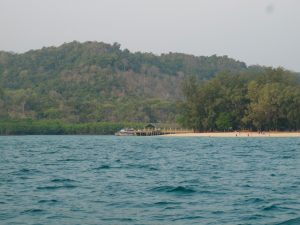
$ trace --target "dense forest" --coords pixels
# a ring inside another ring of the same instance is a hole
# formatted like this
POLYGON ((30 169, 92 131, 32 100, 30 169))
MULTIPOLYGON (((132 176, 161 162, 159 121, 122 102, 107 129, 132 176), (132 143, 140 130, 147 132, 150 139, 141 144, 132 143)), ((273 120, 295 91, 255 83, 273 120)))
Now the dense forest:
POLYGON ((146 125, 142 123, 110 122, 101 122, 79 123, 67 123, 62 121, 48 120, 19 119, 17 120, 4 120, 0 121, 0 135, 57 135, 62 134, 67 135, 82 134, 86 135, 95 134, 101 134, 105 135, 109 134, 113 134, 117 131, 125 127, 131 127, 137 129, 143 128, 146 125))
POLYGON ((172 53, 157 55, 151 53, 131 52, 127 49, 122 49, 119 43, 109 44, 101 42, 90 42, 80 43, 75 41, 56 47, 47 47, 37 50, 33 50, 20 54, 0 51, 0 109, 1 133, 22 133, 22 127, 17 129, 18 124, 26 123, 34 134, 44 127, 56 127, 57 133, 76 133, 68 128, 73 124, 86 124, 80 128, 76 127, 84 133, 107 133, 109 129, 93 132, 93 122, 108 128, 107 124, 121 124, 125 122, 138 124, 143 123, 174 123, 178 121, 184 126, 200 130, 257 129, 298 129, 297 113, 299 100, 298 81, 295 75, 288 71, 271 69, 259 66, 248 66, 244 63, 224 56, 196 56, 179 53, 172 53), (276 108, 273 104, 280 104, 280 108, 276 108), (268 112, 263 111, 271 105, 268 112))
POLYGON ((208 81, 199 83, 195 77, 191 77, 184 82, 183 91, 185 99, 181 107, 181 123, 198 131, 229 130, 255 130, 259 131, 274 130, 300 130, 300 81, 299 76, 281 68, 275 69, 268 68, 257 73, 222 73, 208 81))
POLYGON ((198 57, 179 53, 171 53, 159 55, 138 52, 132 53, 126 49, 122 50, 117 42, 112 45, 106 43, 90 42, 80 43, 75 41, 56 47, 50 47, 37 50, 32 50, 22 54, 0 52, 0 119, 20 119, 29 118, 39 120, 58 120, 71 123, 78 122, 116 122, 120 121, 139 122, 167 122, 174 121, 177 114, 176 102, 181 99, 181 84, 183 79, 188 76, 194 75, 200 80, 207 80, 222 71, 237 72, 250 69, 244 63, 236 61, 225 56, 198 57))

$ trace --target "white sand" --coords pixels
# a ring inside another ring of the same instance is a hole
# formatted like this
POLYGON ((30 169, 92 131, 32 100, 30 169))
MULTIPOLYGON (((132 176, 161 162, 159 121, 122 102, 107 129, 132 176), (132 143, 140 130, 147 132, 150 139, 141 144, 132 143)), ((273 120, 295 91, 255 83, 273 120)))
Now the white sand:
POLYGON ((172 134, 164 135, 162 136, 179 137, 300 137, 300 132, 254 132, 206 132, 204 133, 190 133, 172 134))

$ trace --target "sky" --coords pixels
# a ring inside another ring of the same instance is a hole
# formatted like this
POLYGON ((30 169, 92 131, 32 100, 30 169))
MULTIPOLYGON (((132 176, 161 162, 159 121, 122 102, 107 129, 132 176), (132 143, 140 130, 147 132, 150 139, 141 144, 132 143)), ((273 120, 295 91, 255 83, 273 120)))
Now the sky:
POLYGON ((256 64, 276 67, 281 66, 294 71, 300 72, 300 0, 295 0, 0 0, 0 50, 11 51, 20 53, 33 49, 37 49, 47 46, 56 46, 75 40, 82 42, 87 41, 102 41, 108 43, 119 42, 122 47, 132 51, 151 52, 158 54, 172 52, 180 52, 200 56, 225 55, 244 62, 250 65, 256 64))

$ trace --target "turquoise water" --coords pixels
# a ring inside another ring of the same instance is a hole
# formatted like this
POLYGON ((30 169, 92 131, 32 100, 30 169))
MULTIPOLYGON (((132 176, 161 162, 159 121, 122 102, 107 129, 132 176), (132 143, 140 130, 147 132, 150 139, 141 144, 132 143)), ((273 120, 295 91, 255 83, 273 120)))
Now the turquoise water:
POLYGON ((125 137, 103 136, 12 136, 8 137, 0 137, 0 224, 300 224, 300 138, 184 138, 160 137, 125 137))

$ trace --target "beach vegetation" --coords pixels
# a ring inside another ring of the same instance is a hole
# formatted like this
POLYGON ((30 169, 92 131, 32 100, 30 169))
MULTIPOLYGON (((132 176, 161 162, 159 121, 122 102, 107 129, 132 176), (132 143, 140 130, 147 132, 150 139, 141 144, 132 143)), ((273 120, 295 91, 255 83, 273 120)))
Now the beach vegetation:
POLYGON ((197 131, 228 130, 232 129, 237 130, 300 130, 300 87, 299 76, 281 68, 270 68, 258 73, 222 73, 208 81, 195 83, 194 78, 190 78, 185 81, 183 87, 185 98, 181 106, 181 116, 179 122, 184 126, 192 128, 197 131))

